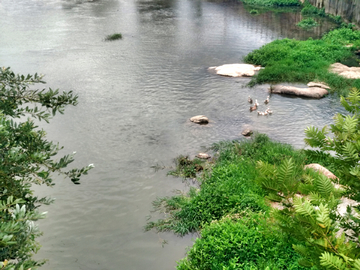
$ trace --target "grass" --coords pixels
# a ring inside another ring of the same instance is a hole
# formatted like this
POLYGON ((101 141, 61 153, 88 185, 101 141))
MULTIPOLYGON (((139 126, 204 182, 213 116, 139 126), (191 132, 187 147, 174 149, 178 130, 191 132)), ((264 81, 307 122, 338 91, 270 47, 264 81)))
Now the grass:
POLYGON ((120 39, 122 39, 122 34, 120 33, 115 33, 110 35, 109 35, 105 37, 105 41, 112 41, 120 39))
MULTIPOLYGON (((331 156, 308 150, 297 150, 289 145, 271 141, 265 134, 255 134, 250 140, 220 142, 212 146, 211 150, 217 153, 213 162, 207 165, 201 177, 198 177, 199 188, 191 187, 188 193, 167 197, 159 198, 153 202, 154 209, 164 214, 163 218, 156 221, 151 221, 146 225, 145 230, 170 231, 181 236, 190 233, 197 232, 202 235, 195 241, 194 245, 188 252, 187 257, 178 262, 177 270, 215 269, 245 269, 249 270, 262 269, 291 269, 295 270, 304 269, 297 264, 299 257, 292 248, 296 241, 285 233, 281 232, 270 217, 270 207, 265 200, 268 192, 263 189, 258 180, 260 175, 256 168, 258 160, 278 165, 282 163, 284 159, 292 158, 296 167, 294 171, 295 177, 303 176, 303 165, 315 162, 326 165, 331 163, 331 156)), ((176 166, 194 164, 188 157, 181 156, 175 160, 176 166)))
POLYGON ((304 19, 297 24, 297 26, 298 26, 304 29, 309 29, 315 27, 319 25, 313 18, 306 18, 308 19, 304 19))
MULTIPOLYGON (((304 150, 296 150, 292 146, 273 141, 263 134, 254 134, 250 140, 220 142, 212 146, 211 150, 217 153, 213 161, 205 166, 207 168, 198 180, 199 188, 191 187, 188 193, 167 197, 159 198, 153 202, 154 210, 163 213, 164 217, 156 221, 151 221, 146 225, 145 230, 170 231, 182 236, 188 233, 198 232, 202 237, 197 238, 193 246, 188 252, 187 257, 178 262, 177 270, 220 269, 239 269, 254 270, 258 269, 273 270, 287 269, 298 270, 303 269, 297 262, 299 257, 292 248, 292 244, 297 244, 289 234, 282 232, 269 215, 271 209, 266 200, 268 192, 263 189, 259 180, 260 175, 256 165, 260 160, 270 164, 279 165, 286 159, 291 158, 295 163, 294 178, 301 179, 304 173, 303 165, 316 162, 325 165, 333 164, 331 156, 318 151, 304 150)), ((198 162, 192 162, 187 156, 181 156, 175 160, 176 168, 181 165, 192 166, 198 162)), ((330 166, 329 170, 336 170, 330 166)))
POLYGON ((251 64, 260 65, 264 67, 250 82, 250 86, 257 84, 287 82, 298 82, 305 83, 315 80, 326 82, 335 91, 342 95, 347 95, 349 90, 354 87, 359 89, 360 85, 360 80, 353 80, 344 78, 335 74, 329 73, 328 69, 331 63, 340 62, 354 55, 354 51, 360 49, 360 31, 356 31, 349 28, 341 28, 332 31, 318 40, 309 39, 304 41, 290 39, 276 40, 252 52, 245 57, 244 61, 251 64), (351 43, 353 47, 345 47, 351 43))
MULTIPOLYGON (((271 141, 266 135, 260 134, 256 134, 252 140, 227 142, 223 142, 213 145, 212 149, 219 153, 215 162, 210 169, 205 170, 201 178, 199 179, 200 189, 192 188, 188 194, 177 195, 170 197, 159 198, 153 202, 154 209, 165 214, 165 218, 156 221, 152 221, 147 224, 146 231, 154 228, 159 231, 172 231, 180 235, 198 231, 202 229, 204 225, 209 224, 215 220, 219 220, 229 214, 239 213, 245 209, 255 212, 268 211, 269 207, 264 200, 265 193, 257 183, 255 179, 259 176, 256 167, 256 162, 259 160, 273 164, 280 164, 283 159, 292 157, 298 167, 298 172, 302 173, 302 166, 308 161, 305 152, 294 150, 291 146, 271 141)), ((188 157, 182 157, 175 162, 179 165, 179 160, 183 160, 190 164, 188 157)))

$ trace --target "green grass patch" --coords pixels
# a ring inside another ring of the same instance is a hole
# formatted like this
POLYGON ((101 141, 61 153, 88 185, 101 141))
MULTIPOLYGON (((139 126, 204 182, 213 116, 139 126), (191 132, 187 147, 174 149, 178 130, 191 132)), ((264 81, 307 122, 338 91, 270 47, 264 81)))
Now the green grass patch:
POLYGON ((244 269, 248 270, 263 269, 273 270, 288 269, 306 269, 299 266, 297 262, 299 257, 292 248, 294 241, 272 224, 271 220, 263 213, 244 212, 239 214, 225 217, 219 221, 212 223, 201 231, 201 238, 197 239, 185 258, 178 263, 177 270, 218 269, 244 269))
POLYGON ((168 174, 169 175, 186 178, 196 178, 197 174, 205 169, 205 161, 201 159, 196 158, 192 160, 187 156, 180 155, 180 156, 174 159, 175 167, 174 169, 169 171, 168 174))
POLYGON ((122 34, 120 33, 115 33, 110 35, 109 35, 105 37, 105 41, 112 41, 120 39, 122 39, 122 34))
POLYGON ((354 56, 354 50, 358 49, 360 45, 360 31, 356 31, 349 28, 343 28, 332 31, 319 40, 315 40, 311 38, 305 41, 301 41, 293 39, 276 40, 252 52, 245 57, 244 61, 251 64, 260 65, 264 67, 251 81, 249 85, 268 83, 291 82, 298 82, 305 83, 315 80, 323 81, 329 84, 333 90, 343 95, 347 95, 348 91, 353 87, 357 87, 360 83, 360 80, 352 80, 341 77, 334 74, 329 74, 328 69, 330 64, 341 61, 350 57, 354 56), (349 44, 353 44, 353 47, 345 47, 349 44))
POLYGON ((319 25, 313 18, 306 18, 308 19, 304 19, 297 24, 297 26, 298 26, 304 29, 310 29, 319 25))
POLYGON ((243 211, 246 209, 255 212, 267 212, 269 208, 265 201, 265 193, 257 183, 258 172, 256 169, 256 162, 259 160, 273 164, 281 164, 282 160, 288 158, 292 158, 297 166, 296 173, 301 174, 303 165, 309 162, 304 152, 295 150, 289 145, 271 141, 265 134, 256 134, 252 140, 226 142, 222 142, 214 145, 212 149, 218 153, 215 163, 210 169, 206 170, 199 180, 200 189, 191 188, 189 193, 177 195, 170 197, 158 198, 153 204, 155 210, 165 214, 165 218, 156 221, 152 221, 147 224, 146 231, 154 228, 159 231, 172 231, 180 235, 201 230, 204 226, 229 214, 235 214, 243 211))

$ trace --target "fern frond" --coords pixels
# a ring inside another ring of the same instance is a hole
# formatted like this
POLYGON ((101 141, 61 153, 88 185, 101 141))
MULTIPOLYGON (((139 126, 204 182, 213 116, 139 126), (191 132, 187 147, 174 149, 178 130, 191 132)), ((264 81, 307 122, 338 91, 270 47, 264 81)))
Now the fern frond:
POLYGON ((357 258, 354 262, 353 266, 356 270, 360 270, 360 260, 358 259, 357 258))
POLYGON ((317 174, 314 180, 314 186, 318 194, 320 194, 322 197, 326 199, 329 198, 334 189, 334 187, 330 179, 325 176, 321 174, 317 174))
POLYGON ((319 206, 319 210, 317 211, 317 215, 316 220, 319 222, 318 225, 323 228, 328 230, 332 223, 330 217, 329 218, 330 211, 327 206, 321 203, 319 206))
POLYGON ((285 159, 278 168, 277 170, 278 176, 278 183, 281 184, 285 183, 289 179, 291 178, 294 173, 294 163, 292 159, 292 158, 288 159, 285 159))
POLYGON ((318 128, 311 126, 313 127, 307 127, 305 130, 305 134, 307 138, 304 139, 306 144, 312 147, 319 147, 323 146, 325 141, 327 132, 327 128, 326 126, 321 130, 318 129, 318 128))
POLYGON ((333 269, 342 270, 346 269, 346 265, 344 261, 340 258, 334 255, 327 252, 324 252, 320 257, 320 264, 326 268, 327 269, 333 269))
POLYGON ((314 209, 310 202, 307 200, 303 201, 302 198, 294 197, 294 201, 295 211, 298 213, 303 216, 307 216, 312 217, 313 212, 314 214, 314 209))

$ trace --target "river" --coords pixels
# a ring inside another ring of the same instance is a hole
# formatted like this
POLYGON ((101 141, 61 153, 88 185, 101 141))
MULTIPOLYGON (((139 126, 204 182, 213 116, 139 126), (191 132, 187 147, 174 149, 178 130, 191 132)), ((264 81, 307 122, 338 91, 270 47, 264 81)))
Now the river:
POLYGON ((9 66, 17 73, 42 73, 51 88, 59 88, 64 91, 73 90, 79 97, 79 106, 67 108, 64 115, 56 116, 50 124, 39 123, 47 131, 48 139, 60 142, 64 147, 63 155, 77 150, 76 167, 94 163, 95 167, 88 176, 83 177, 80 185, 75 185, 57 176, 55 188, 35 187, 37 193, 57 198, 53 205, 40 208, 49 212, 47 219, 40 221, 40 229, 45 233, 39 240, 43 246, 36 257, 50 259, 41 269, 61 270, 96 269, 152 270, 174 269, 177 260, 182 259, 195 234, 181 238, 169 233, 143 232, 148 217, 153 216, 151 202, 159 196, 170 196, 174 190, 186 190, 185 186, 180 179, 166 176, 174 158, 181 154, 193 156, 203 148, 221 140, 239 139, 242 130, 247 127, 266 133, 272 138, 303 148, 304 129, 310 125, 323 126, 332 122, 332 116, 339 108, 339 102, 333 97, 315 100, 272 95, 269 104, 274 113, 268 117, 261 117, 249 112, 248 95, 258 99, 260 103, 266 98, 268 85, 247 88, 248 78, 230 78, 213 75, 207 71, 207 67, 240 62, 247 53, 275 39, 286 37, 304 39, 310 36, 317 38, 330 27, 326 24, 312 31, 303 31, 294 25, 301 19, 300 13, 285 14, 268 12, 252 16, 241 4, 233 2, 190 0, 100 0, 96 1, 26 0, 18 1, 0 0, 0 66, 9 66), (202 113, 211 119, 210 125, 198 126, 190 122, 188 118, 202 113), (111 42, 104 41, 105 36, 117 32, 122 33, 123 39, 111 42), (158 171, 152 169, 155 165, 166 168, 158 171))

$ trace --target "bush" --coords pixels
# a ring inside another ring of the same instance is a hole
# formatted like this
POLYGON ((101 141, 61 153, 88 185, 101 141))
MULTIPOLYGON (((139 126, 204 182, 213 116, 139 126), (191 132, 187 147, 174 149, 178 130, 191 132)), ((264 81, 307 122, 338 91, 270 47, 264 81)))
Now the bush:
POLYGON ((223 269, 246 269, 250 270, 261 269, 304 269, 297 264, 298 255, 292 249, 293 240, 273 226, 271 220, 267 218, 265 214, 261 213, 256 214, 251 212, 242 212, 241 214, 225 217, 219 221, 212 223, 201 231, 201 237, 196 240, 193 246, 189 251, 187 257, 179 262, 177 268, 179 270, 212 269, 212 270, 223 269))

